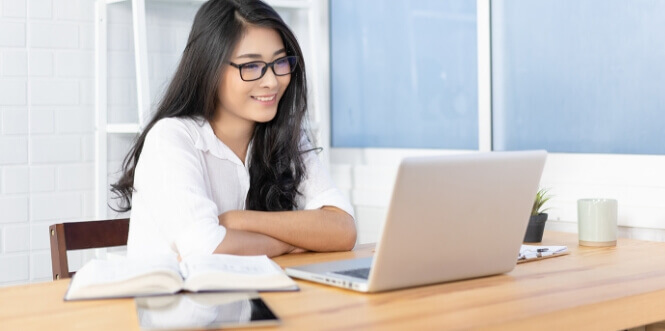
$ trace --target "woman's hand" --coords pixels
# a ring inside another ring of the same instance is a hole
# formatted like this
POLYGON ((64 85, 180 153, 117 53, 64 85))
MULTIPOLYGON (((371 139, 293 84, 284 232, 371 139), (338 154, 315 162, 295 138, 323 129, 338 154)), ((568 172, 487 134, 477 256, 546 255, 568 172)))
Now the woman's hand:
POLYGON ((290 253, 288 254, 295 253, 304 253, 309 251, 295 246, 291 246, 293 247, 291 251, 287 253, 290 253))

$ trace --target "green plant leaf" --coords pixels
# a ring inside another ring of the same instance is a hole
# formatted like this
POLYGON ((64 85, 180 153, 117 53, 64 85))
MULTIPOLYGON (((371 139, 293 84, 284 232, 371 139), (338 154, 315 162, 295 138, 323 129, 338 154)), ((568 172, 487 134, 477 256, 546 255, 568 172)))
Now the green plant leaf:
POLYGON ((543 208, 544 204, 548 202, 551 198, 552 197, 549 193, 549 188, 542 188, 540 189, 539 189, 535 196, 534 203, 532 208, 531 215, 537 215, 546 211, 550 209, 548 208, 543 208))

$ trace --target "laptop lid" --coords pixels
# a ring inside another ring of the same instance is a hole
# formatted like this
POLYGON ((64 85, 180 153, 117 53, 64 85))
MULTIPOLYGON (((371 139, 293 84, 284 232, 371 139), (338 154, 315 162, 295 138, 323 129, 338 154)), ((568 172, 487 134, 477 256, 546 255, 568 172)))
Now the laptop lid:
POLYGON ((508 272, 514 268, 527 225, 531 209, 546 159, 546 151, 479 153, 449 156, 405 158, 400 165, 386 221, 376 251, 369 279, 369 291, 379 291, 483 276, 508 272))
POLYGON ((287 268, 286 273, 292 276, 356 290, 374 292, 483 276, 507 272, 514 268, 525 231, 546 158, 546 151, 526 151, 522 152, 499 152, 406 158, 401 162, 396 179, 386 221, 377 245, 374 259, 358 259, 287 268), (368 281, 337 275, 337 271, 371 265, 368 281))

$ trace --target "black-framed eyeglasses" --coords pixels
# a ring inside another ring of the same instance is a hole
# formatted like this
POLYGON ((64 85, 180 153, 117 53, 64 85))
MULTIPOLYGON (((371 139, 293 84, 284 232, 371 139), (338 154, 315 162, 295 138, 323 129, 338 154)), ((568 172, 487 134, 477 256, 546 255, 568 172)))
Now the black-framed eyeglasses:
POLYGON ((279 58, 269 63, 262 61, 254 61, 242 64, 236 64, 232 62, 229 62, 230 65, 239 69, 240 74, 242 81, 252 81, 257 80, 263 77, 269 67, 272 68, 273 72, 276 76, 283 76, 288 75, 294 71, 297 64, 297 56, 284 56, 286 57, 279 58))

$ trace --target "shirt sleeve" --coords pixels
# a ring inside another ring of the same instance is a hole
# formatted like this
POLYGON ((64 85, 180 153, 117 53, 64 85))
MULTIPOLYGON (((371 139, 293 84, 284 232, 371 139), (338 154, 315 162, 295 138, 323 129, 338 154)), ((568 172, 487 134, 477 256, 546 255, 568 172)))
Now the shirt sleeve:
POLYGON ((142 208, 151 216, 146 220, 135 220, 150 222, 155 236, 162 236, 183 259, 192 254, 211 254, 224 238, 227 230, 218 222, 218 208, 212 199, 202 154, 194 145, 195 140, 182 122, 174 119, 166 119, 158 122, 148 133, 136 168, 135 179, 135 195, 141 195, 142 208))
POLYGON ((305 134, 303 134, 301 138, 302 151, 308 151, 303 154, 303 162, 306 167, 306 177, 300 185, 300 192, 302 195, 302 203, 299 203, 299 209, 311 210, 315 209, 319 209, 324 206, 334 206, 344 211, 355 218, 353 207, 348 199, 335 185, 330 175, 328 168, 322 163, 305 134))

